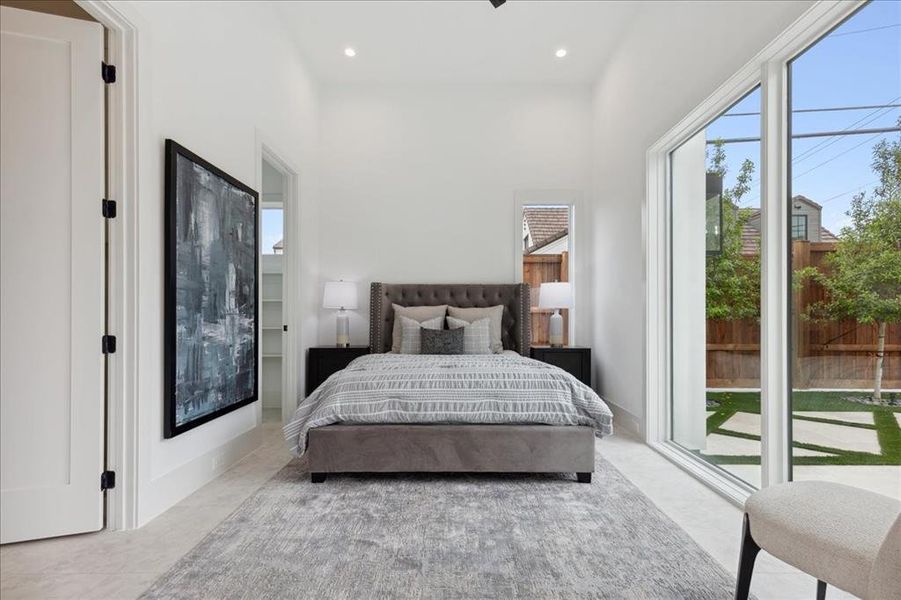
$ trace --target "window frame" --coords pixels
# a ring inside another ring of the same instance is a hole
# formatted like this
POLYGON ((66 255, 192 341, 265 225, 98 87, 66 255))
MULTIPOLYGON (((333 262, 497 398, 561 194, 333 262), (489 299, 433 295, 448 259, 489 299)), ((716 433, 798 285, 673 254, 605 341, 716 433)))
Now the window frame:
POLYGON ((790 214, 791 221, 790 228, 790 237, 791 241, 807 241, 809 233, 809 222, 808 215, 804 214, 790 214), (795 219, 801 219, 801 223, 803 223, 803 232, 801 237, 796 237, 795 233, 796 227, 795 219))
POLYGON ((789 124, 788 113, 789 63, 866 3, 866 1, 820 0, 647 150, 647 192, 643 210, 643 236, 646 274, 645 401, 646 414, 642 433, 647 444, 740 507, 754 488, 686 450, 671 440, 671 378, 670 251, 670 153, 759 84, 761 88, 761 368, 761 488, 790 480, 790 421, 789 406, 790 346, 786 330, 791 309, 790 270, 790 216, 788 148, 789 124))
MULTIPOLYGON (((672 378, 673 357, 671 352, 667 357, 670 377, 667 383, 666 430, 666 440, 678 451, 690 460, 697 461, 700 465, 717 473, 735 494, 753 491, 755 489, 749 483, 722 467, 692 452, 683 445, 672 439, 675 426, 675 416, 673 410, 673 402, 674 386, 672 378)), ((668 172, 666 184, 667 191, 666 204, 668 219, 666 224, 667 230, 667 267, 672 274, 673 263, 672 209, 673 203, 673 156, 676 151, 683 147, 684 143, 695 136, 747 98, 759 90, 763 104, 762 87, 759 80, 731 101, 724 109, 715 114, 700 126, 685 135, 683 140, 667 152, 667 163, 668 172)), ((667 283, 668 289, 667 300, 671 303, 667 306, 668 336, 673 338, 673 295, 671 275, 668 275, 667 283)), ((763 148, 761 140, 760 158, 762 163, 763 148)), ((721 235, 723 219, 721 210, 720 217, 721 235)), ((712 253, 707 252, 707 258, 712 253)))
POLYGON ((514 282, 523 283, 523 209, 528 206, 565 206, 569 208, 568 256, 568 280, 571 284, 574 301, 574 307, 569 309, 568 326, 568 345, 573 346, 586 342, 576 338, 577 329, 575 325, 578 319, 580 304, 580 258, 582 250, 579 244, 576 215, 582 202, 582 192, 578 190, 558 189, 560 190, 519 190, 514 193, 514 230, 516 236, 514 258, 514 282))

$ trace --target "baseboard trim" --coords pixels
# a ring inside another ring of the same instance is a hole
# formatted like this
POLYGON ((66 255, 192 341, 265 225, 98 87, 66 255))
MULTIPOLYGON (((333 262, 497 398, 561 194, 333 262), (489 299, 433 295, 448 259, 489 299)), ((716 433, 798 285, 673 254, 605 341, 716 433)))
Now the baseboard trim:
POLYGON ((637 437, 643 439, 642 429, 641 424, 643 420, 629 411, 609 401, 605 401, 613 414, 614 418, 613 422, 614 426, 614 431, 624 431, 637 437))
POLYGON ((258 425, 242 434, 173 470, 161 477, 152 481, 143 495, 139 509, 138 528, 143 526, 232 467, 236 463, 258 448, 262 443, 262 428, 258 425))

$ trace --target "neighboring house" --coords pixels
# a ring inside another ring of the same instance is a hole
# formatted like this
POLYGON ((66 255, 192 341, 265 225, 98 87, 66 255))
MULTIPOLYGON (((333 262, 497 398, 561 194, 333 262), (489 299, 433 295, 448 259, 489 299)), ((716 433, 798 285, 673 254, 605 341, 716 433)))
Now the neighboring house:
MULTIPOLYGON (((837 237, 822 225, 821 213, 822 206, 802 195, 792 197, 792 239, 813 242, 820 242, 833 243, 838 241, 837 237)), ((742 254, 751 255, 759 253, 761 218, 761 209, 753 209, 750 214, 750 218, 744 225, 742 233, 742 254)))
POLYGON ((277 243, 272 246, 273 252, 275 254, 283 254, 284 248, 284 240, 279 240, 277 243))
POLYGON ((523 248, 524 254, 559 254, 568 250, 569 209, 565 207, 524 207, 523 212, 523 248))

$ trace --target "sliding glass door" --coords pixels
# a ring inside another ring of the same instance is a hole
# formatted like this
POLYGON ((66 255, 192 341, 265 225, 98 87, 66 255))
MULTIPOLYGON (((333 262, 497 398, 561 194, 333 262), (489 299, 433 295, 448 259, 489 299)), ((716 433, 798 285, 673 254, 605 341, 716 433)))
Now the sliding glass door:
POLYGON ((670 407, 672 440, 698 457, 755 486, 760 486, 760 233, 761 227, 759 171, 761 152, 760 90, 759 85, 670 153, 671 203, 672 394, 670 407))
POLYGON ((791 342, 791 461, 793 478, 837 481, 901 498, 901 285, 901 39, 901 2, 875 2, 868 4, 789 63, 790 146, 789 209, 786 215, 791 260, 792 306, 789 329, 791 342))

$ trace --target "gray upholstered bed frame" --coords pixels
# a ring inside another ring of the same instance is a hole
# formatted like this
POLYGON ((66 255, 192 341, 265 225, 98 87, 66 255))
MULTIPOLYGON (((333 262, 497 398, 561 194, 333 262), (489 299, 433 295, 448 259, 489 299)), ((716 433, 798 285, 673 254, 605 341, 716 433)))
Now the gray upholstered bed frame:
MULTIPOLYGON (((309 433, 307 454, 312 481, 323 482, 328 473, 371 472, 575 472, 580 482, 590 482, 594 466, 594 433, 591 427, 575 426, 527 425, 351 425, 338 424, 312 429, 309 433)), ((393 303, 404 306, 445 304, 461 307, 485 307, 503 305, 502 339, 505 350, 513 350, 525 356, 530 353, 530 293, 528 284, 396 284, 372 283, 370 295, 370 346, 373 353, 389 352, 391 348, 394 316, 393 303)))

